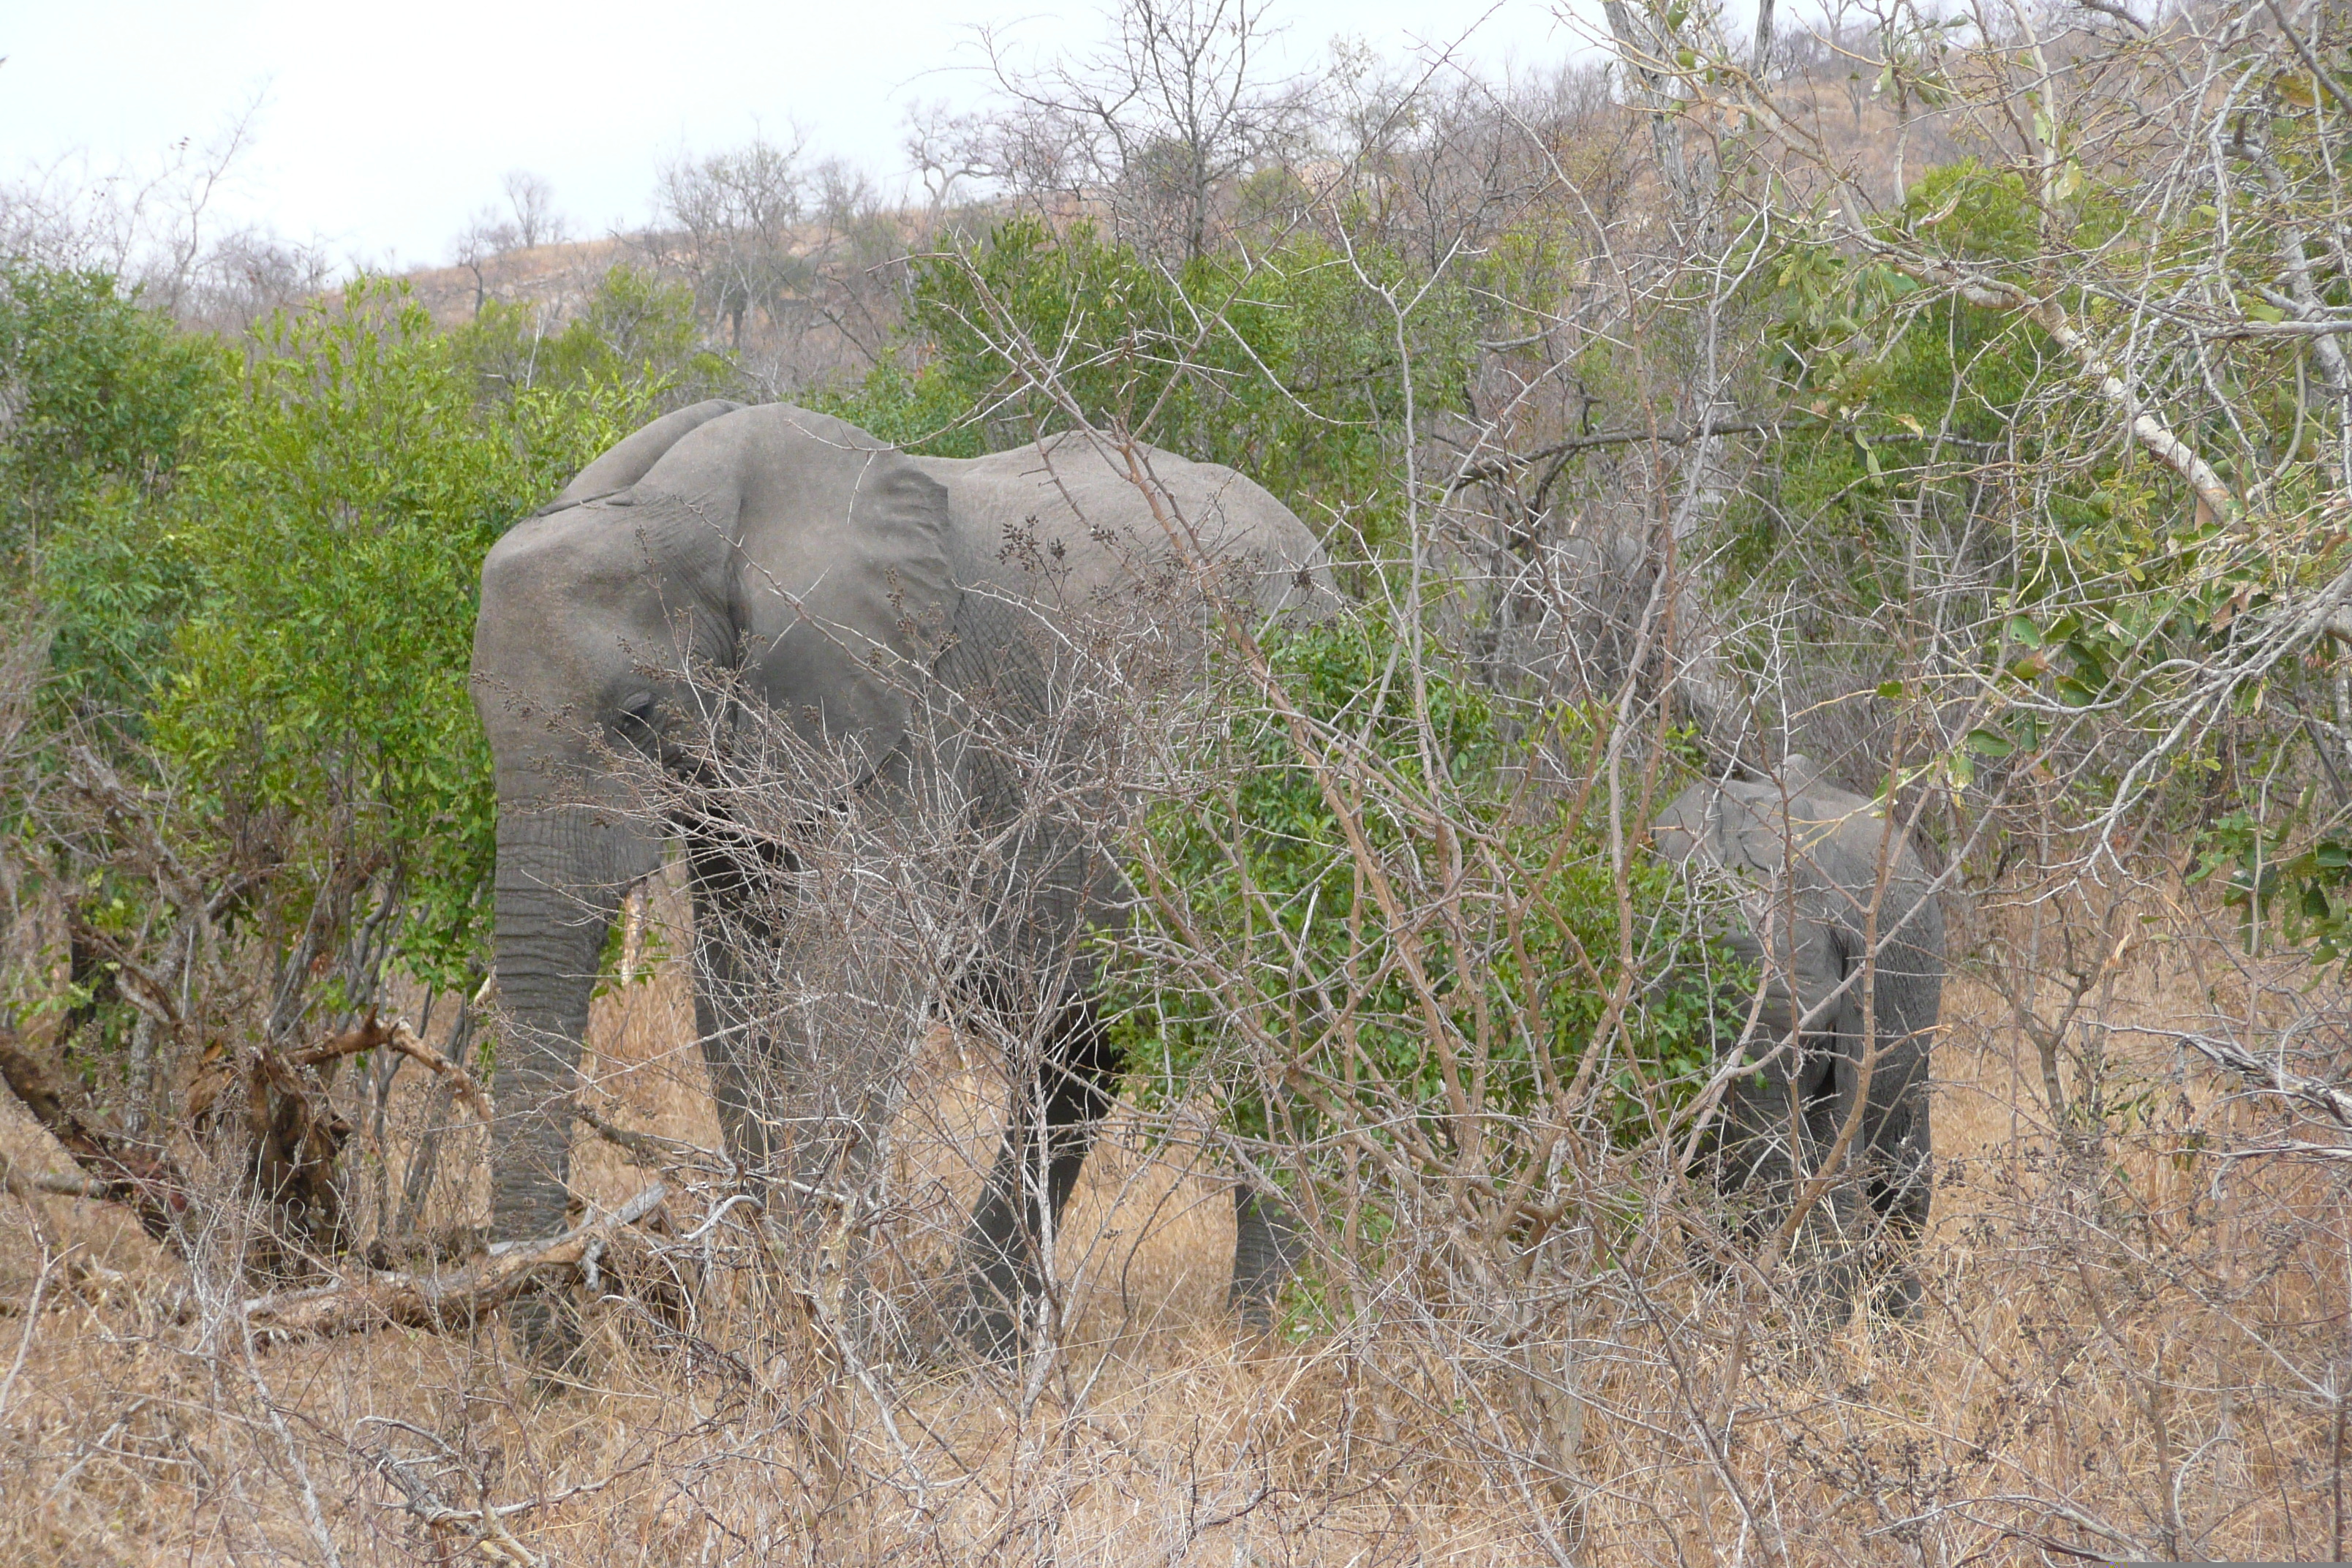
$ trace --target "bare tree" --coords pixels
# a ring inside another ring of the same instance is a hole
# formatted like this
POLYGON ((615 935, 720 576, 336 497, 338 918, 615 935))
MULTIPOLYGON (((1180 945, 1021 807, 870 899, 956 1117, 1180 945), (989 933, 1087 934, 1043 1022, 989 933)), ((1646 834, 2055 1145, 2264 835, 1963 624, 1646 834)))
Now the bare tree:
POLYGON ((190 290, 184 315, 222 333, 244 333, 275 312, 290 309, 330 287, 336 269, 321 245, 289 242, 267 231, 248 228, 226 236, 208 248, 190 290))
POLYGON ((1007 37, 983 27, 978 38, 1010 110, 996 120, 989 167, 1007 185, 1106 205, 1119 237, 1157 258, 1181 263, 1208 254, 1216 216, 1240 178, 1299 149, 1307 132, 1312 84, 1301 78, 1269 76, 1264 58, 1273 36, 1263 5, 1249 0, 1126 0, 1111 16, 1111 40, 1092 53, 1029 70, 1013 62, 1007 37))
POLYGON ((489 299, 488 267, 509 248, 510 231, 488 210, 477 216, 452 243, 452 260, 470 274, 474 284, 474 314, 478 317, 489 299))
POLYGON ((205 324, 234 320, 238 310, 216 311, 225 280, 253 272, 256 257, 267 251, 277 258, 263 268, 284 279, 323 279, 329 268, 322 249, 283 239, 265 227, 248 225, 215 239, 215 210, 251 144, 263 106, 255 100, 232 115, 207 139, 182 138, 149 168, 129 163, 100 169, 86 154, 66 158, 26 178, 0 185, 0 257, 50 267, 106 271, 142 289, 150 301, 173 315, 205 324))
POLYGON ((663 166, 655 195, 667 260, 692 283, 702 308, 724 323, 729 347, 740 352, 745 347, 747 323, 775 320, 807 273, 795 240, 808 195, 799 140, 786 147, 759 137, 741 148, 697 159, 678 158, 663 166))
POLYGON ((543 177, 526 171, 509 171, 502 182, 514 247, 526 249, 562 242, 566 237, 567 222, 555 208, 551 186, 543 177))
POLYGON ((566 235, 566 222, 554 207, 551 187, 546 180, 524 170, 508 173, 503 183, 504 205, 487 205, 478 212, 452 244, 452 260, 473 277, 475 293, 474 312, 478 317, 490 297, 492 263, 514 252, 561 242, 566 235))

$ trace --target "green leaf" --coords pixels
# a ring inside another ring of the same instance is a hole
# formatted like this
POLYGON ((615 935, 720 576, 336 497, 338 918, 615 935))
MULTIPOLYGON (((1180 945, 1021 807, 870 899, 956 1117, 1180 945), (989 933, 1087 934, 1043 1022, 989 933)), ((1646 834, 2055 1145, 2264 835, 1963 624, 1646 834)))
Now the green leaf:
POLYGON ((1969 731, 1963 742, 1966 748, 1976 754, 1993 759, 2006 758, 2016 750, 2015 743, 2009 738, 1993 730, 1980 727, 1969 731))

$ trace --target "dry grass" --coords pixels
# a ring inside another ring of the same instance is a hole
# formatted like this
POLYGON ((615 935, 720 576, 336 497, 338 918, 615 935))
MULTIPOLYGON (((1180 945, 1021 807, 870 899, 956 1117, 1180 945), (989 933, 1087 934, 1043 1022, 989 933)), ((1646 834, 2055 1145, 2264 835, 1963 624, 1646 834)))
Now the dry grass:
MULTIPOLYGON (((531 1553, 551 1563, 1509 1563, 1560 1552, 1587 1563, 2034 1562, 2170 1542, 2184 1555, 2314 1559, 2336 1545, 2348 1222, 2343 1166, 2219 1157, 2269 1119, 2129 1028, 2206 1017, 2224 999, 2209 973, 2227 953, 2152 943, 2109 995, 2117 1080, 2137 1098, 2095 1146, 2053 1134, 2005 997, 1975 977, 1948 991, 1937 1131, 1944 1182, 1927 1255, 1933 1305, 1913 1327, 1859 1321, 1826 1342, 1772 1339, 1727 1381, 1723 1304, 1685 1279, 1662 1282, 1651 1321, 1593 1319, 1572 1476, 1535 1486, 1507 1454, 1512 1428, 1480 1417, 1477 1369, 1414 1367, 1407 1337, 1332 1325, 1245 1342, 1222 1310, 1233 1233, 1226 1190, 1122 1121, 1092 1159, 1056 1251, 1071 1321, 1060 1356, 1023 1368, 975 1367, 930 1331, 863 1336, 887 1353, 847 1365, 811 1305, 826 1300, 805 1258, 766 1257, 722 1228, 686 1331, 608 1301, 578 1388, 535 1391, 493 1321, 464 1338, 389 1331, 340 1343, 248 1347, 219 1301, 180 1311, 186 1276, 113 1209, 47 1199, 49 1231, 68 1251, 45 1265, 18 1200, 0 1235, 0 1563, 441 1561, 531 1553), (435 1529, 400 1507, 404 1476, 455 1510, 521 1504, 487 1544, 466 1520, 435 1529)), ((936 1036, 893 1147, 907 1203, 886 1221, 877 1299, 917 1323, 994 1134, 985 1079, 936 1036)), ((717 1139, 677 962, 598 1004, 593 1074, 614 1121, 707 1146, 717 1139)), ((614 1204, 647 1180, 616 1148, 583 1136, 578 1185, 591 1202, 614 1204)), ((64 1165, 13 1103, 0 1113, 0 1146, 30 1169, 64 1165)), ((388 1125, 413 1125, 419 1102, 397 1098, 388 1125)))

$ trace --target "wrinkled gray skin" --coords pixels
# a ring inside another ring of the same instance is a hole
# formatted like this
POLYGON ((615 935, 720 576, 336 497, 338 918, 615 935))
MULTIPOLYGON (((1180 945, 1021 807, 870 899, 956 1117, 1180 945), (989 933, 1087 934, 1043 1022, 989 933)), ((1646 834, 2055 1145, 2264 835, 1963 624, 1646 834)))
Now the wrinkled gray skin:
POLYGON ((1945 969, 1943 920, 1930 878, 1908 844, 1866 800, 1823 783, 1805 758, 1791 756, 1775 781, 1701 783, 1685 791, 1658 819, 1654 837, 1670 858, 1730 872, 1738 879, 1744 927, 1730 939, 1740 958, 1758 965, 1764 994, 1756 1023, 1740 1049, 1764 1070, 1739 1075, 1727 1089, 1715 1167, 1722 1188, 1757 1199, 1750 1236, 1768 1235, 1783 1222, 1801 1183, 1823 1168, 1870 1071, 1858 1132, 1799 1247, 1813 1270, 1820 1310, 1831 1322, 1843 1322, 1864 1286, 1875 1283, 1890 1313, 1908 1313, 1920 1292, 1908 1261, 1931 1205, 1929 1069, 1945 969))
MULTIPOLYGON (((1045 717, 1059 677, 1051 633, 1177 583, 1166 533, 1135 485, 1092 447, 1070 439, 969 461, 908 458, 840 420, 792 407, 710 401, 669 416, 635 433, 583 471, 551 506, 509 531, 486 560, 473 664, 478 707, 493 747, 499 810, 495 969, 509 1027, 493 1091, 506 1119, 493 1153, 493 1234, 514 1240, 556 1233, 565 1221, 569 1108, 600 948, 625 889, 659 866, 663 835, 638 814, 609 762, 613 747, 656 748, 685 700, 644 673, 652 649, 733 670, 797 731, 872 775, 932 740, 931 754, 985 773, 987 748, 909 734, 953 708, 961 698, 999 716, 1045 717)), ((964 1328, 988 1349, 1010 1348, 1023 1300, 1037 1285, 1034 1244, 1047 1206, 1058 1214, 1114 1086, 1117 1064, 1091 1006, 1080 932, 1118 917, 1129 892, 1116 868, 1070 834, 1045 831, 1025 870, 1044 894, 992 935, 993 962, 1029 973, 1059 963, 1060 1012, 1045 1028, 1044 1073, 1014 1113, 993 1177, 970 1226, 973 1306, 964 1328), (1020 1177, 1045 1165, 1047 1192, 1020 1177)), ((1154 451, 1146 455, 1161 491, 1261 613, 1324 611, 1336 603, 1327 556, 1306 526, 1259 487, 1230 470, 1154 451)), ((780 1045, 730 1014, 733 954, 705 942, 698 954, 698 1023, 731 1154, 749 1171, 769 1166, 769 1124, 754 1094, 780 1045)), ((1237 1302, 1255 1316, 1288 1238, 1248 1194, 1238 1194, 1237 1302)), ((543 1302, 522 1309, 518 1324, 541 1357, 563 1352, 571 1330, 566 1308, 543 1302)), ((730 891, 719 855, 699 855, 688 833, 688 866, 699 927, 730 891)), ((1002 764, 972 792, 1007 813, 1002 764)))

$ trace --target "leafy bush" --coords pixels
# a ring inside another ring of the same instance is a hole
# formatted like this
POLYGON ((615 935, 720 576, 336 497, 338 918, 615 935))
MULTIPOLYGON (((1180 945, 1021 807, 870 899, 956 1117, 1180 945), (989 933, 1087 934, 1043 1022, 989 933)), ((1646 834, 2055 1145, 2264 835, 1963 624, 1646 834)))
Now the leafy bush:
POLYGON ((495 539, 637 421, 644 404, 630 387, 605 380, 520 389, 502 400, 480 401, 460 349, 400 289, 366 282, 268 328, 242 385, 190 472, 174 514, 196 601, 174 636, 172 668, 154 702, 157 748, 219 817, 264 824, 306 886, 322 881, 329 862, 381 865, 384 885, 405 910, 395 946, 419 974, 452 983, 478 960, 495 833, 488 752, 473 713, 467 679, 480 563, 495 539))
MULTIPOLYGON (((495 803, 467 679, 479 563, 497 536, 648 414, 674 384, 656 341, 564 333, 558 376, 484 390, 485 332, 441 333, 401 287, 368 280, 263 326, 239 357, 216 340, 184 331, 103 278, 15 267, 0 275, 0 366, 16 416, 0 435, 0 503, 14 581, 49 630, 51 713, 33 762, 40 777, 56 772, 67 742, 96 742, 133 788, 144 788, 177 855, 236 886, 219 909, 290 954, 298 935, 331 953, 366 924, 374 932, 325 985, 331 1008, 390 962, 431 983, 455 984, 485 964, 495 803)), ((154 924, 146 906, 165 893, 75 858, 109 851, 90 837, 51 869, 95 900, 80 916, 95 942, 135 945, 154 924)), ((614 310, 635 284, 625 279, 604 290, 614 310)), ((94 1041, 122 1032, 100 1019, 94 1041)))
POLYGON ((13 593, 31 592, 47 615, 58 695, 88 717, 133 724, 189 590, 163 510, 184 463, 235 384, 235 361, 220 343, 180 331, 110 276, 0 262, 0 573, 13 593))
POLYGON ((582 313, 556 331, 547 331, 543 307, 490 300, 469 325, 453 334, 457 353, 477 375, 485 397, 495 400, 534 391, 626 387, 633 396, 662 408, 679 406, 731 390, 738 379, 727 361, 701 348, 691 289, 625 264, 606 271, 582 313))
MULTIPOLYGON (((1289 721, 1244 689, 1190 762, 1205 784, 1151 808, 1132 876, 1145 900, 1144 932, 1112 967, 1113 1028, 1146 1095, 1165 1104, 1209 1093, 1245 1137, 1365 1131, 1431 1170, 1483 1143, 1486 1169, 1516 1171, 1541 1151, 1514 1144, 1528 1111, 1557 1100, 1599 1041, 1631 1047, 1591 1068, 1619 1087, 1613 1114, 1632 1126, 1648 1108, 1678 1102, 1705 1078, 1717 1046, 1717 984, 1675 974, 1732 979, 1723 954, 1700 943, 1669 868, 1635 849, 1619 879, 1603 815, 1593 803, 1531 788, 1525 742, 1510 740, 1491 694, 1433 667, 1416 689, 1394 626, 1369 612, 1285 633, 1269 647, 1273 671, 1316 739, 1320 765, 1303 755, 1289 721)), ((1558 739, 1591 741, 1588 716, 1568 710, 1549 716, 1558 739)))
POLYGON ((1070 404, 1089 421, 1250 475, 1345 547, 1358 535, 1375 547, 1392 531, 1402 505, 1400 468, 1408 391, 1396 321, 1378 290, 1416 302, 1405 315, 1420 420, 1458 405, 1471 329, 1471 290, 1451 279, 1433 289, 1394 248, 1368 245, 1351 257, 1312 237, 1295 237, 1262 255, 1216 254, 1171 274, 1081 222, 1058 234, 1033 216, 1001 224, 973 247, 917 265, 900 355, 824 405, 884 437, 937 456, 971 456, 1067 427, 1070 404))
POLYGON ((93 492, 118 488, 150 496, 167 490, 190 438, 226 385, 228 359, 215 342, 178 331, 165 316, 144 307, 111 276, 0 262, 0 397, 7 415, 0 432, 0 557, 38 547, 45 527, 54 529, 93 492))

